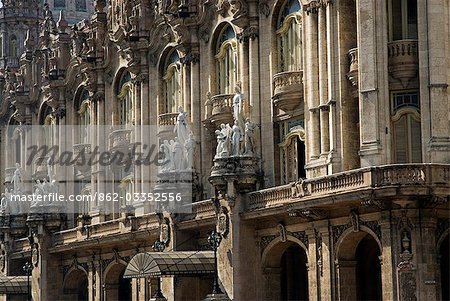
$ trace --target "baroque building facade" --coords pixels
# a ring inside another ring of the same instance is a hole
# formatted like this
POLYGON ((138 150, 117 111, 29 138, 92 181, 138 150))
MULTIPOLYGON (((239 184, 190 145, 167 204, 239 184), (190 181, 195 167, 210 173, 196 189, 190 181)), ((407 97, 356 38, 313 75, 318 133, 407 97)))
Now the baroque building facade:
POLYGON ((448 85, 450 78, 450 6, 447 0, 214 0, 185 2, 174 0, 97 0, 93 15, 70 29, 63 13, 56 22, 48 6, 42 6, 43 15, 35 34, 16 41, 21 55, 16 68, 3 68, 1 82, 1 172, 5 192, 2 197, 0 265, 4 300, 27 300, 25 263, 30 262, 32 300, 147 300, 156 294, 155 300, 357 300, 449 300, 449 287, 450 107, 448 85), (157 212, 150 202, 111 203, 94 200, 77 205, 76 214, 37 210, 28 204, 14 210, 10 192, 31 196, 45 183, 53 183, 54 177, 65 195, 132 194, 153 192, 161 182, 187 182, 192 189, 190 213, 157 212), (47 132, 44 143, 69 146, 74 154, 89 153, 94 149, 131 152, 136 142, 144 141, 175 154, 180 139, 194 159, 174 160, 173 165, 152 166, 134 165, 132 169, 77 162, 66 171, 48 165, 48 156, 28 163, 32 126, 43 126, 47 132), (211 294, 215 275, 207 237, 214 228, 221 239, 217 250, 218 284, 222 293, 211 294), (69 134, 59 129, 67 126, 75 129, 69 134), (155 125, 155 131, 144 130, 147 125, 155 125), (160 179, 147 185, 150 178, 160 179))

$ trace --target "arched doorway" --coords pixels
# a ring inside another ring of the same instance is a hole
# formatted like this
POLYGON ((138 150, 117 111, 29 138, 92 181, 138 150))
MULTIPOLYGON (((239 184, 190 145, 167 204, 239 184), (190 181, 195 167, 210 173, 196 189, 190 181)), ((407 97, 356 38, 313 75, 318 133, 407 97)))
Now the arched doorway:
POLYGON ((307 254, 303 245, 293 241, 288 240, 284 242, 280 241, 273 242, 272 246, 269 245, 263 255, 263 272, 265 280, 264 288, 265 292, 264 296, 265 300, 278 300, 282 301, 295 300, 309 300, 308 281, 307 254))
POLYGON ((339 300, 382 300, 382 294, 380 253, 380 247, 378 243, 372 235, 363 231, 352 232, 344 237, 344 238, 338 246, 338 255, 337 276, 339 300))
POLYGON ((126 266, 120 263, 117 263, 112 266, 106 271, 104 292, 105 300, 112 301, 131 301, 132 299, 131 279, 124 279, 123 276, 126 266))
POLYGON ((445 239, 442 242, 439 249, 440 267, 440 278, 441 294, 442 300, 446 301, 450 300, 450 290, 449 286, 450 280, 450 265, 449 256, 450 252, 449 245, 449 235, 447 235, 445 239))
POLYGON ((292 245, 285 250, 281 258, 280 282, 281 292, 280 300, 308 300, 308 283, 307 260, 305 251, 299 245, 292 245))
POLYGON ((65 279, 64 284, 63 293, 63 297, 68 300, 81 301, 88 301, 88 281, 87 274, 83 270, 79 269, 74 269, 68 273, 65 279))

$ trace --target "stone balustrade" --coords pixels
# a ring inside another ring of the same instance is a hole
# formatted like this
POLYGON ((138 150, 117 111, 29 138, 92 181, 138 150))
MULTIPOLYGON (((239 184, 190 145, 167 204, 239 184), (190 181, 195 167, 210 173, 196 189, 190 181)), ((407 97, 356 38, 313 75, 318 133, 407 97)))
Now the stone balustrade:
POLYGON ((274 75, 272 83, 273 93, 273 101, 275 106, 282 110, 287 112, 291 111, 295 109, 300 106, 300 101, 303 97, 303 71, 288 71, 286 72, 281 72, 274 75))
POLYGON ((409 82, 418 75, 419 60, 418 57, 418 40, 399 40, 388 43, 388 65, 389 73, 392 78, 390 82, 391 88, 395 88, 396 81, 401 83, 401 86, 398 86, 398 88, 404 88, 408 87, 409 82))
POLYGON ((207 113, 207 118, 214 128, 218 128, 221 123, 227 124, 228 123, 232 124, 233 120, 232 111, 233 111, 232 107, 233 103, 234 94, 218 94, 220 95, 215 95, 211 97, 207 100, 207 107, 206 111, 211 113, 207 113))
POLYGON ((131 129, 120 129, 118 130, 114 130, 110 135, 110 149, 113 151, 125 151, 129 149, 131 145, 131 141, 132 131, 131 129))
POLYGON ((358 89, 358 71, 359 67, 358 58, 358 48, 352 48, 347 53, 350 60, 349 72, 347 73, 347 77, 352 84, 352 86, 358 89))
POLYGON ((176 124, 176 120, 179 113, 175 113, 177 112, 173 113, 168 113, 160 114, 158 117, 158 125, 161 126, 173 126, 176 124))
POLYGON ((246 207, 247 211, 276 207, 285 205, 295 199, 307 198, 307 199, 363 189, 368 189, 376 187, 380 188, 382 187, 423 185, 427 187, 433 185, 445 185, 449 186, 450 180, 450 165, 446 164, 400 164, 396 165, 390 165, 365 168, 339 173, 332 175, 304 180, 299 182, 267 189, 247 194, 247 202, 246 207))

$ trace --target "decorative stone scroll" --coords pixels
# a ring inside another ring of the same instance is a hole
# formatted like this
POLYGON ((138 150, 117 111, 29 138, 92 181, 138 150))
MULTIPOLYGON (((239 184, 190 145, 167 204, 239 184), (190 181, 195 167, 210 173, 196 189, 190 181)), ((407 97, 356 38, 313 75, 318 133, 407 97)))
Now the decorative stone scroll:
MULTIPOLYGON (((342 225, 333 226, 332 228, 332 232, 333 242, 335 246, 342 235, 347 229, 352 228, 355 230, 355 222, 354 217, 349 223, 342 225)), ((373 232, 381 242, 381 228, 377 221, 363 221, 358 218, 358 222, 359 224, 358 226, 359 230, 355 232, 361 231, 360 230, 361 225, 366 227, 373 231, 373 232)))
POLYGON ((280 237, 282 243, 286 242, 288 236, 294 237, 303 243, 307 249, 309 247, 309 243, 307 235, 306 235, 305 231, 298 231, 294 232, 288 231, 286 230, 285 226, 280 223, 277 227, 278 229, 278 233, 276 234, 264 236, 263 235, 260 239, 260 243, 261 255, 264 251, 272 241, 279 237, 280 237))

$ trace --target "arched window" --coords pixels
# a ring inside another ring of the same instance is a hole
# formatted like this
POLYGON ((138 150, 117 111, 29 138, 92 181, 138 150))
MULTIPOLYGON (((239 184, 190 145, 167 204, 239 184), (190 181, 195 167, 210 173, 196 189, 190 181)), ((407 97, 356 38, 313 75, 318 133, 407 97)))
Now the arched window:
POLYGON ((17 55, 17 39, 15 35, 11 35, 10 37, 9 54, 10 57, 16 57, 17 55))
POLYGON ((82 144, 88 144, 90 141, 90 132, 88 128, 90 124, 90 115, 91 103, 89 99, 89 95, 87 90, 83 89, 81 93, 78 101, 77 114, 77 122, 79 126, 78 129, 79 130, 78 135, 78 142, 82 144))
POLYGON ((280 124, 280 131, 281 143, 279 144, 280 150, 280 179, 281 184, 286 184, 292 182, 297 181, 301 178, 306 178, 305 165, 305 133, 303 127, 303 120, 290 120, 292 121, 287 121, 280 124))
POLYGON ((417 16, 417 0, 388 0, 389 33, 389 40, 391 41, 407 39, 418 39, 417 16))
POLYGON ((128 126, 133 124, 133 116, 132 93, 132 88, 131 77, 130 73, 126 71, 122 75, 117 88, 117 96, 119 103, 118 111, 119 115, 119 124, 122 125, 128 126))
POLYGON ((421 144, 421 131, 420 108, 419 97, 417 92, 403 92, 399 93, 394 93, 392 98, 393 100, 393 115, 392 119, 393 127, 393 157, 395 163, 413 163, 422 161, 421 144))
POLYGON ((216 58, 217 85, 218 94, 230 94, 234 92, 234 89, 237 82, 238 71, 237 68, 237 45, 236 36, 234 31, 231 26, 232 25, 227 25, 222 29, 217 42, 215 60, 216 58))
POLYGON ((302 54, 302 35, 301 12, 301 7, 298 0, 288 0, 283 6, 277 24, 277 28, 276 35, 277 33, 278 61, 278 66, 279 72, 290 71, 298 71, 303 69, 302 54))
POLYGON ((180 59, 177 50, 172 50, 165 64, 163 80, 164 80, 165 106, 165 113, 172 113, 176 112, 178 107, 182 105, 181 81, 180 66, 180 59))

